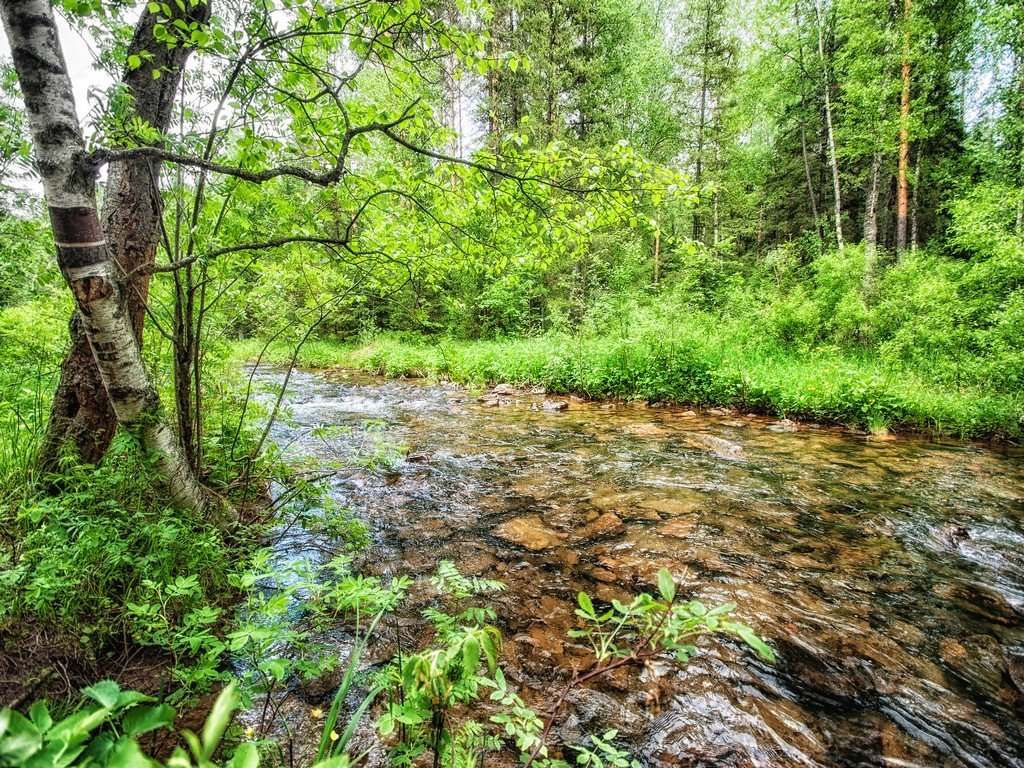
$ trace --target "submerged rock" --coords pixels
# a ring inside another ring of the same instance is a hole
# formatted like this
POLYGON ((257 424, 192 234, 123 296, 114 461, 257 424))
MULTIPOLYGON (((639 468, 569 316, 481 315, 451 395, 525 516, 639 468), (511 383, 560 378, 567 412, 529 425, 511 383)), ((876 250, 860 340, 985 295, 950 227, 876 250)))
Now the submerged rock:
POLYGON ((695 447, 713 454, 722 458, 737 460, 744 458, 744 453, 743 448, 739 445, 723 438, 712 435, 700 434, 695 434, 690 436, 690 443, 695 447))
POLYGON ((562 411, 568 409, 569 405, 568 401, 556 401, 546 400, 540 406, 541 410, 548 411, 562 411))
POLYGON ((966 525, 954 522, 944 524, 936 529, 933 534, 936 540, 943 546, 947 548, 955 548, 962 542, 970 539, 970 532, 966 525))
POLYGON ((496 535, 530 551, 540 551, 558 546, 562 543, 562 536, 555 530, 546 526, 539 516, 525 516, 507 521, 494 530, 496 535))
POLYGON ((579 531, 579 536, 584 539, 596 538, 620 532, 624 527, 623 521, 616 515, 610 512, 606 512, 579 531))
POLYGON ((618 699, 602 691, 586 688, 579 688, 568 694, 567 701, 572 711, 566 724, 571 726, 562 732, 568 737, 572 725, 582 726, 586 732, 599 732, 612 727, 617 729, 621 738, 625 740, 635 740, 643 731, 646 725, 645 719, 624 706, 618 699))
POLYGON ((692 535, 694 528, 694 521, 682 518, 671 520, 671 521, 659 527, 657 530, 660 535, 683 539, 688 538, 692 535))
POLYGON ((943 638, 939 645, 942 660, 956 676, 986 695, 1018 707, 1024 704, 1024 660, 1016 651, 1005 649, 996 637, 989 635, 973 635, 961 639, 943 638))
POLYGON ((624 431, 630 434, 642 437, 649 437, 660 436, 668 434, 667 430, 655 424, 647 423, 639 423, 624 426, 624 431))
POLYGON ((933 590, 938 595, 946 599, 957 609, 990 622, 1011 626, 1016 626, 1022 624, 1022 616, 999 592, 982 584, 962 582, 937 585, 933 590))
POLYGON ((640 507, 667 516, 689 515, 695 513, 707 502, 698 495, 693 495, 686 498, 651 499, 640 502, 640 507))

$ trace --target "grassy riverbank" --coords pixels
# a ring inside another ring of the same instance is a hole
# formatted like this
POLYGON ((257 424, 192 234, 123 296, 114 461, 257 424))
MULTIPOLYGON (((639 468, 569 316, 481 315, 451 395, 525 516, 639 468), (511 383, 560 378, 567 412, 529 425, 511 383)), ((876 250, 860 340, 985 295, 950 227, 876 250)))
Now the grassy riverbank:
POLYGON ((33 313, 0 309, 0 534, 0 677, 8 681, 0 692, 0 707, 46 695, 54 702, 77 698, 79 688, 108 677, 144 692, 186 700, 229 677, 223 635, 233 623, 233 605, 245 596, 244 580, 262 544, 260 520, 265 488, 263 459, 254 461, 248 484, 238 484, 239 457, 255 452, 254 425, 242 424, 241 400, 230 393, 242 389, 233 360, 228 368, 209 362, 211 380, 225 384, 206 404, 205 417, 212 437, 205 442, 208 484, 235 504, 245 524, 228 529, 215 519, 173 505, 135 439, 120 431, 102 462, 92 466, 69 453, 62 458, 59 474, 45 475, 37 462, 65 342, 49 330, 64 324, 65 306, 32 306, 33 313))
MULTIPOLYGON (((728 406, 798 419, 835 422, 876 431, 891 429, 974 438, 1019 439, 1024 432, 1024 399, 1018 396, 990 395, 977 389, 958 389, 932 383, 910 371, 893 371, 867 356, 860 358, 829 349, 800 354, 766 345, 754 346, 735 344, 713 335, 676 333, 625 338, 580 338, 558 334, 526 339, 491 341, 434 340, 417 336, 381 337, 360 345, 326 339, 311 341, 298 351, 297 363, 313 367, 349 366, 390 376, 422 376, 478 385, 499 382, 542 385, 552 392, 574 392, 593 398, 624 398, 698 405, 728 406)), ((266 362, 287 363, 294 350, 284 345, 271 345, 263 358, 266 362)), ((237 345, 235 355, 254 360, 264 345, 251 340, 237 345)))

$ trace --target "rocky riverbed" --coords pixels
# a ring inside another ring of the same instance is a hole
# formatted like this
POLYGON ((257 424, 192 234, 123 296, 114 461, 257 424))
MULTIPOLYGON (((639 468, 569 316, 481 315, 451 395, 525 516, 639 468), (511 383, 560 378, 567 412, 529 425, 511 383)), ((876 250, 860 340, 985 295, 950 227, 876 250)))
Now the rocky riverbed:
MULTIPOLYGON (((1024 766, 1024 452, 1016 448, 873 436, 734 413, 623 403, 593 403, 505 386, 482 394, 451 386, 384 380, 349 372, 326 374, 299 372, 292 376, 288 421, 275 426, 274 439, 289 452, 329 464, 350 455, 371 429, 375 439, 403 446, 404 458, 389 467, 344 474, 332 480, 331 495, 356 510, 371 524, 373 543, 361 566, 370 574, 428 576, 441 560, 453 560, 463 572, 502 580, 510 587, 496 598, 507 674, 532 700, 543 701, 587 656, 565 633, 575 625, 574 596, 582 589, 601 601, 653 590, 657 569, 668 567, 687 594, 710 603, 736 601, 739 615, 775 646, 780 661, 769 666, 728 641, 711 643, 686 667, 657 663, 573 696, 557 735, 568 741, 614 726, 645 766, 1024 766), (321 424, 347 428, 325 440, 321 424)), ((329 685, 290 694, 294 730, 320 734, 304 709, 330 699, 329 685)), ((415 596, 398 619, 407 642, 416 643, 421 627, 415 596)), ((316 550, 299 532, 281 543, 281 558, 301 557, 316 550)), ((263 370, 258 379, 272 387, 281 374, 263 370)))

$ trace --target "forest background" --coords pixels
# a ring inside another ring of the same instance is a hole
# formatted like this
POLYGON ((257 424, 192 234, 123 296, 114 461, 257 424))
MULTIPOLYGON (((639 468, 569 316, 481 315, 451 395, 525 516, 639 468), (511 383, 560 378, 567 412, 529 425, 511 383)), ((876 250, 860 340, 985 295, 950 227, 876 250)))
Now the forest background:
MULTIPOLYGON (((153 198, 152 252, 123 279, 147 281, 134 306, 146 372, 163 399, 186 465, 215 495, 187 505, 203 514, 209 498, 230 498, 231 513, 254 508, 257 468, 270 466, 260 409, 243 404, 245 360, 297 361, 316 366, 356 365, 392 375, 425 374, 467 382, 539 383, 554 391, 740 408, 873 430, 912 429, 958 437, 1020 439, 1024 415, 1024 7, 1011 0, 852 0, 734 3, 723 0, 497 0, 493 2, 227 3, 200 14, 204 4, 149 4, 141 12, 84 0, 65 0, 57 9, 88 36, 112 82, 86 118, 88 148, 97 163, 164 163, 153 198), (159 120, 142 118, 136 92, 175 71, 182 87, 159 120), (190 63, 156 60, 157 49, 131 47, 142 25, 164 51, 190 51, 190 63)), ((53 629, 71 644, 95 648, 119 636, 169 647, 152 615, 186 617, 241 583, 221 553, 238 543, 209 515, 152 514, 167 505, 137 471, 149 436, 130 425, 115 437, 104 390, 92 387, 99 418, 110 429, 85 429, 69 408, 68 360, 90 351, 79 327, 74 348, 67 330, 74 304, 56 262, 18 77, 6 61, 0 79, 0 480, 3 489, 0 608, 11 626, 53 629), (203 573, 197 581, 167 592, 182 573, 203 573), (96 569, 112 560, 121 564, 114 575, 96 569)), ((192 679, 219 675, 216 654, 192 679)), ((114 199, 106 176, 99 182, 103 205, 114 199)))

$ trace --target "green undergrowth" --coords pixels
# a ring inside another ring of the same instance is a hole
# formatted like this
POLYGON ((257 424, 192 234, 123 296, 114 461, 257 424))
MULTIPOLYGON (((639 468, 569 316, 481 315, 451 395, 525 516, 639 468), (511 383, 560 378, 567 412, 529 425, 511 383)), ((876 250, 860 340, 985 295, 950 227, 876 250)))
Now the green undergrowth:
POLYGON ((46 476, 39 471, 37 457, 66 341, 51 331, 66 324, 66 307, 48 301, 0 311, 0 663, 27 684, 33 676, 49 674, 70 683, 88 682, 122 667, 136 656, 168 671, 154 671, 151 681, 183 697, 202 691, 223 675, 220 640, 245 575, 261 545, 261 526, 253 522, 264 493, 266 472, 277 471, 270 457, 254 459, 255 420, 263 415, 252 405, 243 425, 242 399, 231 393, 243 386, 226 386, 239 375, 233 361, 225 368, 212 361, 208 374, 222 384, 204 404, 206 432, 206 482, 242 511, 246 524, 226 531, 218 522, 171 505, 137 443, 127 433, 119 433, 102 463, 95 467, 65 455, 58 473, 46 476), (243 466, 249 469, 249 482, 236 481, 243 466), (165 658, 166 666, 153 662, 154 655, 165 658))
POLYGON ((100 467, 67 462, 59 475, 12 487, 0 505, 0 525, 9 536, 0 549, 0 631, 5 639, 0 651, 13 659, 26 677, 57 664, 67 668, 71 679, 93 679, 145 647, 166 658, 170 677, 158 683, 185 696, 203 691, 222 676, 218 636, 239 596, 242 577, 259 545, 259 526, 224 531, 212 520, 172 506, 153 483, 153 472, 132 440, 121 432, 100 467))
MULTIPOLYGON (((329 340, 311 341, 299 350, 298 364, 314 367, 350 366, 392 377, 423 376, 473 385, 501 382, 540 385, 554 393, 577 393, 592 398, 619 398, 707 406, 728 406, 776 416, 844 424, 874 431, 893 429, 970 438, 1019 439, 1024 431, 1024 398, 933 383, 913 371, 889 369, 866 354, 860 357, 831 348, 799 352, 773 345, 735 342, 704 329, 700 332, 646 333, 628 337, 582 337, 556 333, 534 338, 491 341, 434 340, 417 336, 379 337, 361 345, 329 340)), ((292 348, 247 341, 236 346, 235 355, 253 360, 262 350, 264 363, 286 363, 292 358, 292 348)))

